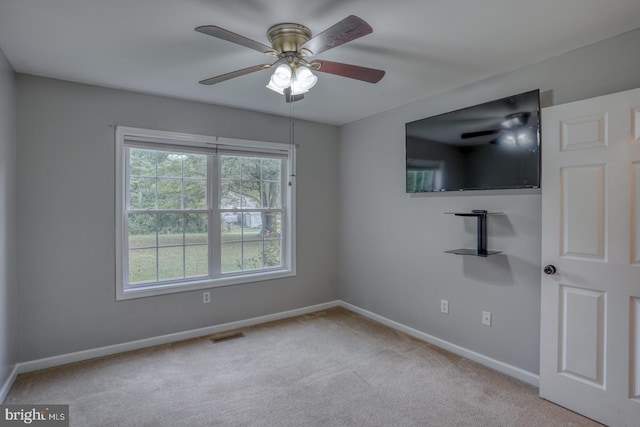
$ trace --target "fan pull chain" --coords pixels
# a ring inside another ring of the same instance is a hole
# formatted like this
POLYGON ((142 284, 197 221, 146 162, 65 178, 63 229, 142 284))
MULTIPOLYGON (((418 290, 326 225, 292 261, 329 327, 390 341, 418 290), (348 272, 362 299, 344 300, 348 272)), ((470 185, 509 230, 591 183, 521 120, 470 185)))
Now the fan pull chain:
POLYGON ((294 152, 295 154, 295 144, 294 121, 294 103, 290 101, 289 106, 289 138, 290 168, 291 172, 289 176, 290 178, 288 184, 291 187, 293 184, 293 180, 296 176, 294 171, 295 163, 294 152))

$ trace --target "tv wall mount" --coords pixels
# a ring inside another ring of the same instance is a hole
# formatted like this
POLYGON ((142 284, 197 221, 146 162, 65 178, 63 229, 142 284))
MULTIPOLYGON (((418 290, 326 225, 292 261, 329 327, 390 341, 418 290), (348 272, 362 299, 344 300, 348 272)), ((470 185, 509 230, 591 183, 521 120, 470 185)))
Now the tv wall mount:
POLYGON ((485 257, 501 253, 501 251, 491 251, 487 250, 487 234, 486 221, 488 215, 500 215, 504 212, 489 212, 485 210, 473 210, 470 212, 447 212, 445 213, 463 217, 473 217, 477 218, 477 249, 457 249, 444 251, 450 253, 458 255, 467 255, 485 257))

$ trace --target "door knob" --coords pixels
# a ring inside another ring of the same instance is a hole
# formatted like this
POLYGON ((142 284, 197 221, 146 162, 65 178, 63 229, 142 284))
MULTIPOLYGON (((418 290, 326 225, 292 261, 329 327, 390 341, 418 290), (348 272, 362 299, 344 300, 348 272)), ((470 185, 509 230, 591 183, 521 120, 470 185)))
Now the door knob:
POLYGON ((543 268, 543 272, 548 275, 552 275, 556 273, 557 271, 556 267, 553 265, 547 265, 543 268))

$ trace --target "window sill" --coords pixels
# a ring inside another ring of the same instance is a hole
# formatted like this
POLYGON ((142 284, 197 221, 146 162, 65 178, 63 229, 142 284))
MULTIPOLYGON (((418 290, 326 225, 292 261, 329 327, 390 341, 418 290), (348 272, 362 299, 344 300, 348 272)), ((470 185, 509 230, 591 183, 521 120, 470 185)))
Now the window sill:
POLYGON ((147 297, 170 294, 192 291, 219 287, 236 285, 292 277, 296 276, 295 271, 289 270, 276 270, 278 271, 260 272, 253 274, 244 274, 240 276, 230 276, 222 278, 195 281, 157 285, 153 285, 134 287, 127 289, 122 289, 122 286, 118 286, 116 301, 127 300, 147 297))

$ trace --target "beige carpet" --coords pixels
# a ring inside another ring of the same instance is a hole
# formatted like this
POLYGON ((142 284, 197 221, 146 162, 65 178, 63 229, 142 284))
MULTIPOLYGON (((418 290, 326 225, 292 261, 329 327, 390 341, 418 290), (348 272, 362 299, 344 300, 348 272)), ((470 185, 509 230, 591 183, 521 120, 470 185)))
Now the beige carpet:
POLYGON ((242 330, 246 337, 215 343, 206 337, 20 375, 4 403, 70 404, 71 426, 408 426, 585 426, 598 424, 539 398, 535 388, 376 323, 343 309, 337 308, 242 330))

